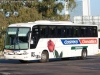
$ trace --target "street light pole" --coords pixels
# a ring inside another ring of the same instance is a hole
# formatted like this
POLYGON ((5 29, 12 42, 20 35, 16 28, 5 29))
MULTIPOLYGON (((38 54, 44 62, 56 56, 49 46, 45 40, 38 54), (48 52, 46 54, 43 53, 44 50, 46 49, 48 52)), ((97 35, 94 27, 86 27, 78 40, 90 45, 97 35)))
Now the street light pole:
POLYGON ((88 10, 88 16, 90 16, 90 0, 87 0, 88 10))
POLYGON ((82 1, 83 3, 83 16, 90 16, 90 0, 84 0, 82 1))
POLYGON ((65 15, 68 15, 68 10, 69 6, 68 8, 69 0, 65 0, 65 7, 64 5, 65 9, 65 15))

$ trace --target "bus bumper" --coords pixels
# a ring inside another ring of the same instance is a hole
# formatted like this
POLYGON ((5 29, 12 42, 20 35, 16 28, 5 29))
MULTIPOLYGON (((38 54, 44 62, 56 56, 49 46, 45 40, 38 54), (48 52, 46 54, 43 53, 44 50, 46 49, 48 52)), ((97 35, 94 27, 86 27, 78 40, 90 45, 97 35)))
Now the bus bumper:
POLYGON ((29 56, 27 55, 4 55, 4 59, 8 60, 12 59, 10 60, 28 60, 26 61, 31 60, 38 60, 38 58, 29 56))

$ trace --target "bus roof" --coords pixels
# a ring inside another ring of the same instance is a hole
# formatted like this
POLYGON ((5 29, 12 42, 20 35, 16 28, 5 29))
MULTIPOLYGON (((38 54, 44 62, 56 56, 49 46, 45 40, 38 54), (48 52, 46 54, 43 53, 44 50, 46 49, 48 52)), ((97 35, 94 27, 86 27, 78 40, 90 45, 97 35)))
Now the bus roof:
POLYGON ((68 21, 55 21, 43 20, 39 20, 37 21, 25 23, 19 23, 11 24, 7 27, 33 27, 35 25, 67 25, 80 26, 97 26, 99 25, 94 25, 90 24, 92 25, 88 24, 76 24, 72 22, 68 21))

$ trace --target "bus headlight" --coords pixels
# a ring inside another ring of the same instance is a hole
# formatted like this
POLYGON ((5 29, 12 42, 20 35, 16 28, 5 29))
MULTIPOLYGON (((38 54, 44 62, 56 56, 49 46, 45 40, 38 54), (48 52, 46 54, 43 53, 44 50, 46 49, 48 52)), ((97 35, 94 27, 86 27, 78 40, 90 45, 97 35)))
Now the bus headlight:
POLYGON ((25 51, 24 50, 23 55, 27 55, 28 53, 29 52, 25 51))

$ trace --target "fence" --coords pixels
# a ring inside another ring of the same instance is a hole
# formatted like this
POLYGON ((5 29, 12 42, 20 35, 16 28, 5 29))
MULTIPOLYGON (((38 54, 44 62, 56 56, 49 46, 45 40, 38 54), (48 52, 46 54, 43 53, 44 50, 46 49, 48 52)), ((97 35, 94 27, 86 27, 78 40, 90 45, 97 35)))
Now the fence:
POLYGON ((74 23, 83 24, 93 24, 98 25, 98 30, 100 30, 100 16, 75 16, 73 17, 73 21, 74 23))

